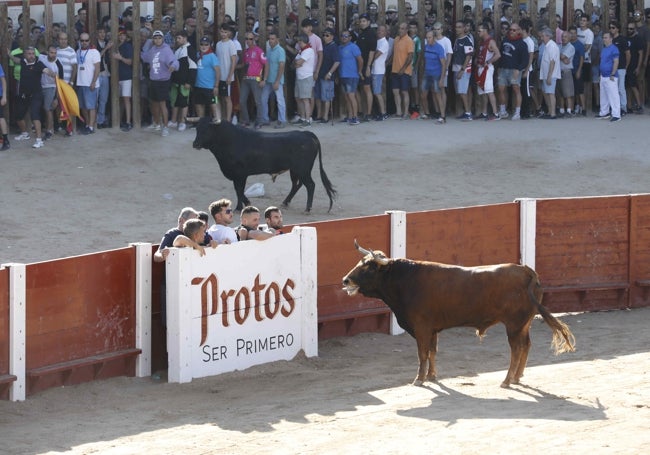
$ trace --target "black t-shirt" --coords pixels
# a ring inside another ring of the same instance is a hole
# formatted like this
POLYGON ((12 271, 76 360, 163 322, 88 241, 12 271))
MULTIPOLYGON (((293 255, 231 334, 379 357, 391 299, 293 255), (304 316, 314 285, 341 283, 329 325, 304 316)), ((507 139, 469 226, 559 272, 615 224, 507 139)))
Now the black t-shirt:
POLYGON ((21 62, 21 68, 19 88, 19 94, 27 94, 40 93, 42 92, 41 83, 41 76, 46 67, 41 61, 37 60, 32 64, 27 63, 24 59, 21 62))
POLYGON ((637 35, 628 39, 630 54, 631 54, 630 59, 629 69, 632 70, 636 69, 639 63, 639 51, 645 51, 645 43, 640 35, 637 35))
POLYGON ((619 51, 619 62, 618 69, 625 69, 627 64, 626 51, 629 50, 629 43, 628 38, 620 35, 613 39, 613 44, 616 45, 619 51))
POLYGON ((452 63, 454 66, 451 70, 456 71, 463 70, 463 67, 466 57, 474 53, 474 47, 472 39, 467 35, 461 38, 457 38, 454 44, 452 59, 452 63))
POLYGON ((370 27, 365 28, 367 29, 361 29, 359 33, 358 37, 356 41, 357 46, 360 48, 363 61, 363 67, 367 67, 369 54, 372 51, 376 51, 377 47, 377 39, 375 30, 370 27))

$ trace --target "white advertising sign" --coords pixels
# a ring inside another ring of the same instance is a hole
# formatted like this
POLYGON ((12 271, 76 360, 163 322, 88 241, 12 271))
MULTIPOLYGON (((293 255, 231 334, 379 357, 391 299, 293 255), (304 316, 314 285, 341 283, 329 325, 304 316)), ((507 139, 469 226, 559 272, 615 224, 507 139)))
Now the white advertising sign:
POLYGON ((206 248, 206 255, 201 257, 197 251, 185 248, 171 250, 166 263, 167 293, 167 338, 169 365, 169 382, 187 382, 194 378, 205 377, 278 360, 290 360, 303 349, 307 356, 317 356, 316 260, 316 232, 314 228, 294 228, 293 232, 263 241, 248 241, 230 245, 220 245, 216 249, 206 248))

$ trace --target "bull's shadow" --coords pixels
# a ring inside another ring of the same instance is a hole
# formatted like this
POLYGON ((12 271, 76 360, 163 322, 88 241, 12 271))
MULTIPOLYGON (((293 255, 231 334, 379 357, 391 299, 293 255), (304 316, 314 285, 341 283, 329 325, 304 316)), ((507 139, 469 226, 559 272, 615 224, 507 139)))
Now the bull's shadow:
MULTIPOLYGON (((522 385, 511 386, 511 390, 515 390, 523 395, 521 400, 515 397, 501 398, 480 398, 463 393, 459 390, 445 385, 443 380, 430 383, 424 383, 425 387, 433 392, 434 396, 428 405, 396 411, 399 416, 441 421, 448 422, 447 426, 452 426, 460 420, 479 419, 549 419, 564 421, 595 421, 607 419, 604 407, 597 398, 591 406, 574 402, 567 398, 555 395, 530 386, 522 385)), ((466 387, 470 384, 465 384, 460 387, 466 387)))

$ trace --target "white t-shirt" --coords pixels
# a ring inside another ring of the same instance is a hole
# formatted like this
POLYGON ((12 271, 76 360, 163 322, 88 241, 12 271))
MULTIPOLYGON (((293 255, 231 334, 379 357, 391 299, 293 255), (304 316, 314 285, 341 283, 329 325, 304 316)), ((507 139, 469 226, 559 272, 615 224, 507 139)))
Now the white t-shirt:
POLYGON ((451 55, 453 55, 453 47, 451 42, 449 38, 445 36, 441 36, 443 37, 439 39, 436 39, 436 42, 442 46, 445 52, 445 56, 450 61, 447 63, 451 64, 451 55))
MULTIPOLYGON (((225 41, 222 40, 217 43, 216 49, 216 53, 219 60, 220 72, 220 81, 226 81, 228 76, 230 72, 232 62, 231 59, 233 55, 237 57, 237 47, 233 40, 229 40, 225 41)), ((234 72, 233 75, 234 78, 234 72)))
POLYGON ((375 54, 375 59, 372 66, 372 74, 381 75, 385 74, 386 68, 386 61, 390 48, 388 41, 385 37, 377 40, 377 51, 375 54), (379 52, 382 54, 377 57, 379 52))
MULTIPOLYGON (((528 36, 522 39, 526 43, 528 52, 529 55, 535 52, 535 44, 533 40, 530 36, 528 36)), ((532 72, 533 68, 532 69, 532 63, 531 65, 528 70, 530 71, 528 72, 532 72)))
POLYGON ((234 229, 228 226, 214 224, 208 229, 207 233, 211 236, 213 240, 220 244, 229 243, 237 243, 238 239, 234 229))
POLYGON ((305 61, 301 66, 296 68, 296 77, 299 81, 309 77, 313 77, 314 67, 314 62, 316 55, 314 51, 315 50, 310 47, 304 49, 299 53, 295 60, 301 59, 305 61))
MULTIPOLYGON (((83 87, 90 87, 94 76, 95 66, 96 63, 100 63, 101 59, 100 52, 96 49, 79 49, 77 52, 77 74, 76 85, 83 87)), ((99 77, 95 82, 95 88, 98 88, 100 84, 99 77)))
POLYGON ((587 50, 587 46, 593 45, 594 37, 593 31, 591 31, 588 27, 585 31, 578 27, 577 32, 577 38, 585 47, 584 63, 591 63, 591 58, 590 52, 591 51, 587 50))

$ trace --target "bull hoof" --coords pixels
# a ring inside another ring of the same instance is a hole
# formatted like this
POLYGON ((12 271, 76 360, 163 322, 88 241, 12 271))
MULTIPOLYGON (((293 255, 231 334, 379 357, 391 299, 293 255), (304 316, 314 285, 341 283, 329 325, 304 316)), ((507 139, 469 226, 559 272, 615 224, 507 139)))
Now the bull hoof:
POLYGON ((420 387, 423 385, 423 381, 418 379, 415 379, 412 384, 412 385, 420 387))
POLYGON ((505 389, 509 389, 510 387, 510 383, 509 383, 505 381, 503 382, 502 382, 500 387, 505 389))

